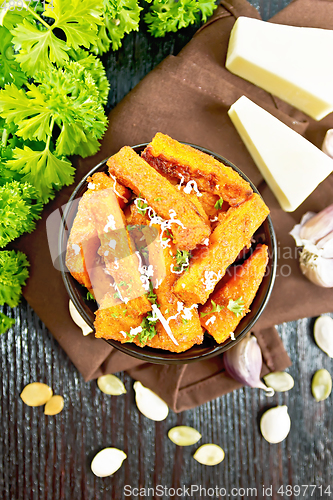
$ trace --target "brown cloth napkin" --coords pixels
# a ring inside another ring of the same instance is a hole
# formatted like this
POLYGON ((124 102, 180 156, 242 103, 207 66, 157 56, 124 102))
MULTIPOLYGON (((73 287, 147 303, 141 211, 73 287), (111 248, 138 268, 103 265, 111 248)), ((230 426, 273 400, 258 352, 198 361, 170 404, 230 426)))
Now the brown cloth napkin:
MULTIPOLYGON (((227 115, 229 108, 243 93, 320 147, 326 130, 333 127, 333 114, 318 123, 278 99, 227 71, 224 66, 230 30, 239 15, 259 18, 259 12, 244 0, 222 1, 212 18, 176 57, 170 56, 137 85, 110 114, 110 123, 99 153, 94 157, 77 161, 76 182, 100 161, 115 153, 123 146, 149 142, 158 130, 176 139, 205 147, 229 159, 245 172, 258 187, 270 209, 278 240, 279 258, 276 284, 268 306, 255 327, 255 332, 263 353, 264 363, 263 372, 285 369, 291 363, 274 325, 304 317, 314 316, 333 310, 333 291, 319 288, 307 281, 300 272, 294 241, 288 233, 306 210, 318 211, 332 202, 333 175, 323 182, 301 207, 294 213, 283 212, 258 171, 227 115)), ((174 411, 178 412, 201 404, 241 386, 225 374, 222 356, 188 365, 156 365, 144 363, 125 355, 93 336, 83 337, 79 328, 74 325, 68 313, 68 298, 59 272, 52 266, 47 243, 45 222, 48 215, 65 203, 73 190, 71 186, 62 190, 54 201, 47 206, 35 232, 21 238, 16 246, 27 254, 31 264, 30 278, 24 292, 25 297, 87 380, 97 377, 102 374, 124 370, 160 395, 174 411)), ((272 22, 333 29, 333 2, 329 0, 296 0, 271 20, 272 22)))

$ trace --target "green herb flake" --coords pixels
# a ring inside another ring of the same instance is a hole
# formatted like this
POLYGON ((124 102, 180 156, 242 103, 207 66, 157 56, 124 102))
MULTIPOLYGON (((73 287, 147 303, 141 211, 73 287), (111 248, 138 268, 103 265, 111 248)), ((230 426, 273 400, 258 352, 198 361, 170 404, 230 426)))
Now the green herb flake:
POLYGON ((221 198, 218 200, 217 201, 214 206, 215 209, 220 210, 222 207, 223 203, 223 199, 221 198))
POLYGON ((239 298, 234 301, 235 300, 230 299, 227 308, 237 316, 235 317, 239 317, 243 315, 245 311, 245 306, 242 297, 239 297, 239 298))
POLYGON ((161 201, 162 198, 158 197, 159 198, 155 198, 154 201, 161 201))
POLYGON ((114 298, 116 299, 120 299, 121 298, 119 292, 115 292, 113 295, 114 298))
POLYGON ((137 203, 137 208, 140 215, 144 216, 148 207, 148 203, 142 200, 138 200, 137 203))
POLYGON ((86 295, 86 299, 89 300, 91 300, 96 301, 95 297, 93 295, 89 290, 86 295))
POLYGON ((191 257, 191 255, 190 251, 183 250, 179 250, 178 248, 175 258, 176 258, 177 265, 175 268, 176 271, 179 271, 184 270, 184 266, 186 265, 188 266, 189 265, 189 261, 191 257))

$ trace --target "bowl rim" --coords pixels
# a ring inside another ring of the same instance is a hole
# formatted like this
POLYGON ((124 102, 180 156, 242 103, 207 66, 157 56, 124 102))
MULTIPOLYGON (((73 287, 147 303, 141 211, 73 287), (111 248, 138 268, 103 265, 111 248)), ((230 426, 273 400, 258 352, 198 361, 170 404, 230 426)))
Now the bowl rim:
MULTIPOLYGON (((170 351, 152 348, 148 353, 144 349, 148 346, 145 346, 139 351, 129 349, 128 346, 133 344, 123 344, 117 341, 110 339, 102 339, 110 345, 123 353, 149 363, 170 365, 179 364, 187 364, 214 357, 224 352, 234 346, 245 337, 247 333, 251 330, 262 314, 270 298, 276 277, 277 263, 277 242, 274 228, 270 215, 266 217, 272 248, 270 277, 266 292, 260 305, 254 316, 247 326, 238 334, 235 340, 228 339, 223 343, 214 347, 207 347, 208 352, 200 353, 202 354, 194 353, 186 357, 185 353, 190 351, 194 346, 190 349, 181 353, 174 353, 170 351), (180 360, 176 358, 181 354, 183 356, 180 360)), ((67 292, 75 307, 86 322, 94 331, 94 327, 87 312, 79 299, 81 295, 73 293, 69 277, 70 274, 65 263, 64 241, 66 230, 66 223, 71 204, 76 198, 77 193, 81 190, 88 178, 103 167, 109 158, 108 157, 92 168, 80 181, 74 189, 62 213, 59 233, 58 238, 58 254, 60 257, 60 269, 63 281, 67 292)), ((245 180, 250 184, 254 192, 258 194, 262 198, 260 193, 251 180, 235 165, 227 159, 220 155, 200 146, 190 143, 179 141, 183 144, 194 148, 216 158, 224 164, 232 168, 245 180)), ((142 143, 131 147, 136 151, 144 148, 150 143, 142 143)))

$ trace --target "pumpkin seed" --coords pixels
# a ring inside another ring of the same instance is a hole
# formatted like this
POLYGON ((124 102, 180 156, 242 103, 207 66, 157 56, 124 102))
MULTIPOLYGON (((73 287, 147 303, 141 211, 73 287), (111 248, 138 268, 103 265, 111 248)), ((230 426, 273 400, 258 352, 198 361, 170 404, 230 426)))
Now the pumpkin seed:
POLYGON ((46 404, 44 410, 44 414, 47 415, 55 415, 61 412, 64 406, 64 400, 62 396, 58 395, 55 395, 51 397, 51 398, 46 404))
POLYGON ((284 392, 288 391, 293 388, 294 384, 294 380, 293 378, 289 373, 285 372, 275 372, 271 373, 267 374, 269 375, 264 376, 264 380, 267 386, 272 388, 277 392, 284 392))
POLYGON ((97 453, 91 463, 91 469, 94 474, 99 477, 106 477, 111 475, 115 473, 121 466, 123 462, 127 457, 127 456, 123 451, 112 447, 104 448, 104 449, 97 453))
POLYGON ((119 378, 112 374, 109 374, 101 376, 97 379, 97 383, 99 388, 103 393, 116 396, 119 395, 124 394, 127 392, 125 387, 123 383, 119 378))
POLYGON ((71 300, 69 300, 69 310, 71 317, 76 325, 82 330, 82 334, 85 336, 93 332, 93 329, 87 324, 78 311, 71 300))
POLYGON ((202 436, 197 430, 191 427, 187 426, 176 426, 169 430, 168 435, 169 439, 174 443, 179 446, 188 446, 192 445, 196 443, 200 440, 202 436))
POLYGON ((325 369, 319 369, 314 375, 312 382, 312 393, 317 402, 327 399, 330 394, 332 390, 332 378, 329 372, 325 369))
POLYGON ((220 446, 213 444, 204 444, 196 450, 193 456, 195 460, 204 465, 212 466, 216 465, 220 463, 224 460, 225 455, 224 451, 220 446))
POLYGON ((315 321, 314 328, 314 338, 319 348, 323 350, 327 355, 333 358, 333 319, 329 316, 321 316, 315 321))
POLYGON ((266 441, 273 444, 278 443, 282 441, 286 438, 289 433, 291 425, 291 421, 288 412, 288 407, 285 405, 272 408, 266 411, 262 416, 260 422, 260 426, 261 432, 266 441))
POLYGON ((43 383, 35 382, 27 385, 23 390, 20 396, 23 402, 29 406, 34 407, 43 405, 47 403, 51 398, 53 394, 52 388, 43 383))
POLYGON ((138 381, 136 381, 133 386, 135 393, 135 397, 137 406, 141 413, 151 420, 158 421, 164 420, 168 416, 169 409, 167 405, 159 396, 149 389, 145 387, 138 381))

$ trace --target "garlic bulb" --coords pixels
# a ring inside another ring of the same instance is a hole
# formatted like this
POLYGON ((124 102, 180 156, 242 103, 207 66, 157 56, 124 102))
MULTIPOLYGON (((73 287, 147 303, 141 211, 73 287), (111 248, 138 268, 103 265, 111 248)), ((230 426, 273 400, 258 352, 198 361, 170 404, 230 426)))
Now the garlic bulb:
POLYGON ((297 246, 302 246, 303 249, 300 255, 300 267, 302 272, 310 281, 319 286, 327 288, 333 287, 333 203, 317 214, 308 211, 302 218, 300 224, 295 225, 293 229, 290 233, 294 238, 297 246))
POLYGON ((327 130, 327 131, 321 148, 323 152, 332 158, 333 158, 333 129, 332 129, 327 130))
POLYGON ((267 387, 260 379, 260 375, 262 367, 262 353, 255 336, 251 335, 246 337, 235 345, 234 347, 225 352, 223 357, 225 369, 231 377, 245 385, 255 388, 260 388, 266 391, 266 396, 273 396, 274 392, 274 389, 267 387))

